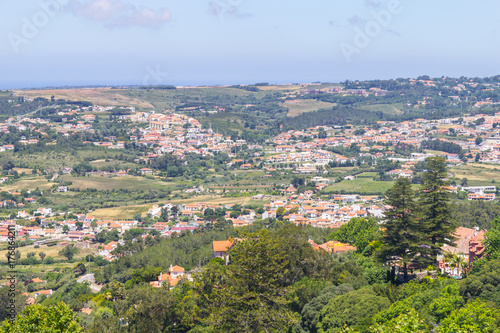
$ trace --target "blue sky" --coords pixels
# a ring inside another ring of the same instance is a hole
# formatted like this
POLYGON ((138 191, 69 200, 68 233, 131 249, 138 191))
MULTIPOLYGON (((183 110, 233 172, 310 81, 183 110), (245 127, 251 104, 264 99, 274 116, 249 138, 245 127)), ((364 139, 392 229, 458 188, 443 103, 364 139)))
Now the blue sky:
POLYGON ((425 74, 435 77, 446 76, 482 77, 500 74, 500 1, 496 0, 291 0, 161 0, 25 0, 21 1, 2 1, 0 8, 0 89, 73 85, 166 84, 185 85, 246 84, 259 82, 282 83, 323 81, 338 82, 346 80, 414 77, 425 74))

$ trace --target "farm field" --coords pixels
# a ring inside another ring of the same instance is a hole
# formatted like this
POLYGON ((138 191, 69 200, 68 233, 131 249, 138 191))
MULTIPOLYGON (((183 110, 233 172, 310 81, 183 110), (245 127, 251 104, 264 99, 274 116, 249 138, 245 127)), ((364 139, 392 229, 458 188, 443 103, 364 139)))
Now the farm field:
POLYGON ((500 165, 492 165, 475 163, 467 165, 462 165, 450 169, 450 172, 454 174, 455 177, 460 179, 467 178, 469 186, 481 186, 492 185, 492 182, 500 181, 500 165))
POLYGON ((382 112, 388 114, 398 114, 402 113, 401 108, 402 107, 398 105, 382 104, 374 104, 372 105, 366 105, 360 106, 360 109, 363 109, 369 111, 378 112, 382 112))
POLYGON ((393 186, 394 182, 392 181, 375 181, 371 178, 365 178, 361 177, 350 181, 346 180, 339 183, 335 183, 325 188, 323 191, 330 194, 335 193, 345 193, 374 194, 383 195, 387 190, 393 186))
POLYGON ((143 100, 127 96, 121 93, 121 90, 108 88, 99 88, 95 89, 65 89, 43 90, 17 90, 13 92, 18 96, 24 96, 33 99, 37 97, 42 97, 50 100, 52 95, 57 99, 63 99, 73 101, 88 101, 100 105, 109 105, 114 106, 129 105, 141 108, 153 108, 152 104, 143 100))
MULTIPOLYGON (((26 259, 27 257, 27 253, 32 252, 36 253, 36 257, 39 261, 40 257, 38 255, 39 252, 44 252, 47 257, 51 257, 57 260, 63 260, 67 259, 59 254, 59 250, 60 251, 64 248, 60 246, 54 246, 48 247, 43 245, 35 249, 33 244, 29 246, 24 246, 17 249, 21 252, 21 260, 26 259)), ((83 258, 89 254, 97 254, 97 250, 91 248, 89 249, 77 249, 80 251, 73 258, 77 260, 83 258)), ((6 257, 7 250, 2 250, 0 253, 0 262, 3 263, 7 262, 6 257)), ((22 267, 21 265, 18 266, 22 267)))
POLYGON ((289 112, 286 116, 293 117, 297 116, 303 113, 310 112, 322 109, 330 108, 336 105, 336 103, 331 103, 314 100, 300 100, 300 103, 295 104, 293 103, 282 105, 287 108, 288 108, 289 112))
POLYGON ((43 190, 49 189, 56 183, 48 182, 45 178, 39 177, 35 177, 30 179, 23 179, 9 185, 0 186, 1 191, 6 191, 19 192, 23 190, 34 190, 37 188, 43 190))
POLYGON ((134 190, 145 190, 163 188, 176 185, 176 183, 167 183, 163 181, 136 176, 130 176, 130 175, 119 177, 103 177, 97 176, 81 177, 77 177, 69 175, 65 175, 60 177, 63 181, 71 181, 72 183, 71 188, 80 188, 81 190, 91 188, 99 190, 125 189, 133 191, 134 190))
POLYGON ((97 209, 91 213, 96 219, 101 220, 119 220, 121 219, 126 220, 130 220, 134 218, 137 214, 141 214, 143 217, 147 212, 154 204, 143 204, 145 205, 126 206, 107 208, 97 209))

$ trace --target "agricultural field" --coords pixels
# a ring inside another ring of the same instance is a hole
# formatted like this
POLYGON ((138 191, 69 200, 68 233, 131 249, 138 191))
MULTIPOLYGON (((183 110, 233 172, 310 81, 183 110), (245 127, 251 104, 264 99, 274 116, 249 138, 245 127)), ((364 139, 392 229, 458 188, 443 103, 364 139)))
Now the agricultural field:
POLYGON ((369 178, 374 179, 372 178, 378 176, 378 172, 365 172, 356 176, 358 178, 369 178))
POLYGON ((373 104, 369 105, 363 105, 358 108, 362 109, 375 112, 382 112, 388 114, 399 114, 403 113, 401 110, 401 105, 395 104, 397 105, 383 104, 373 104))
POLYGON ((390 188, 393 186, 394 182, 392 181, 375 181, 371 178, 366 178, 360 177, 353 180, 345 180, 339 183, 335 183, 323 189, 323 192, 328 194, 341 193, 373 194, 382 195, 390 188))
POLYGON ((108 159, 100 159, 89 162, 91 166, 99 168, 104 167, 112 167, 116 169, 117 170, 124 170, 137 166, 136 164, 124 162, 118 160, 108 159))
MULTIPOLYGON (((169 200, 170 203, 177 204, 183 204, 199 202, 204 202, 212 204, 238 204, 242 205, 251 204, 256 204, 257 202, 252 201, 251 197, 226 197, 215 195, 204 195, 186 199, 177 199, 169 200)), ((260 200, 257 204, 263 204, 260 200)))
MULTIPOLYGON (((18 249, 21 253, 21 260, 26 259, 27 257, 27 253, 32 252, 36 253, 36 257, 39 261, 41 259, 38 255, 39 252, 44 252, 47 257, 51 257, 56 260, 63 260, 67 259, 63 256, 59 255, 59 251, 60 251, 64 248, 60 246, 54 246, 48 247, 43 245, 38 248, 34 248, 34 244, 29 246, 19 247, 18 249)), ((74 257, 75 261, 85 257, 86 255, 90 254, 97 255, 97 250, 92 248, 82 249, 80 248, 78 253, 74 257)), ((6 263, 6 256, 7 250, 0 250, 0 263, 6 263)))
POLYGON ((319 101, 311 99, 304 100, 300 100, 299 99, 300 103, 293 103, 287 104, 282 105, 289 110, 287 116, 292 117, 298 116, 303 113, 315 111, 322 109, 330 108, 337 105, 335 103, 331 103, 319 101))
POLYGON ((29 178, 24 178, 10 185, 0 186, 1 191, 6 191, 19 192, 25 190, 31 191, 36 189, 43 190, 50 189, 55 183, 47 181, 44 177, 31 177, 29 178))
POLYGON ((116 207, 97 209, 91 213, 96 219, 101 220, 119 220, 121 219, 126 220, 130 220, 134 218, 138 214, 145 216, 147 212, 154 204, 143 204, 145 205, 127 206, 116 207))
POLYGON ((450 169, 450 172, 454 174, 455 177, 460 179, 467 178, 469 186, 481 186, 492 185, 493 182, 500 181, 500 165, 491 165, 487 164, 473 163, 475 164, 461 165, 450 169))
POLYGON ((32 99, 39 97, 45 98, 50 100, 53 95, 55 99, 63 99, 71 101, 88 101, 98 105, 103 105, 118 106, 127 105, 138 107, 138 108, 149 109, 153 108, 152 104, 146 101, 121 94, 121 90, 108 88, 98 88, 96 89, 66 89, 44 90, 15 90, 14 93, 17 96, 23 96, 32 99))
POLYGON ((79 177, 68 175, 64 175, 59 178, 65 182, 70 181, 72 182, 71 188, 78 188, 81 190, 92 188, 98 190, 113 190, 124 189, 133 191, 136 190, 146 190, 164 188, 169 186, 172 187, 178 184, 176 183, 169 183, 159 180, 136 176, 109 177, 99 176, 93 176, 79 177))

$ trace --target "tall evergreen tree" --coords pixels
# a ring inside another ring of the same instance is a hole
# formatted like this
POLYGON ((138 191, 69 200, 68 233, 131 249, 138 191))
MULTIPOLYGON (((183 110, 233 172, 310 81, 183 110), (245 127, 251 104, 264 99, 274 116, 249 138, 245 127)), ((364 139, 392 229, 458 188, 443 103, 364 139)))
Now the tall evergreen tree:
POLYGON ((451 217, 450 193, 444 188, 450 184, 446 179, 447 175, 446 162, 443 157, 430 157, 426 159, 425 171, 422 177, 422 183, 419 204, 422 212, 422 216, 424 231, 431 242, 430 247, 426 252, 431 259, 436 262, 436 257, 440 252, 443 244, 451 244, 455 242, 456 238, 453 234, 455 226, 451 217))
POLYGON ((216 332, 283 332, 297 319, 288 306, 291 301, 286 296, 292 289, 283 286, 283 280, 288 271, 287 268, 288 264, 286 248, 279 239, 274 239, 268 230, 262 230, 255 233, 242 233, 243 240, 237 243, 230 251, 230 265, 228 265, 224 279, 225 284, 219 287, 218 294, 219 304, 215 306, 210 319, 210 323, 216 332))
POLYGON ((420 250, 419 246, 423 245, 426 241, 421 232, 421 227, 416 217, 417 207, 411 181, 401 177, 396 182, 393 187, 386 192, 386 204, 393 207, 385 212, 386 220, 383 226, 383 244, 378 253, 379 257, 384 261, 397 261, 404 264, 405 283, 407 280, 407 264, 411 261, 417 258, 420 250))

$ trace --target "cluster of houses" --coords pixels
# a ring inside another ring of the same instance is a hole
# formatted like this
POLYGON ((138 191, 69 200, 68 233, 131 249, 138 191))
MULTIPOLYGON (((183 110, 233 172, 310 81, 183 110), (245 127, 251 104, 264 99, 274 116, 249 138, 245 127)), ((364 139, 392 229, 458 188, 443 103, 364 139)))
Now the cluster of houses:
MULTIPOLYGON (((347 222, 354 217, 369 217, 382 218, 384 211, 388 207, 371 204, 375 201, 379 201, 378 196, 338 195, 334 195, 331 200, 316 200, 305 194, 297 195, 295 194, 288 197, 274 197, 268 204, 264 204, 264 209, 262 213, 258 213, 252 209, 248 209, 245 215, 241 215, 234 217, 231 210, 234 204, 216 205, 202 202, 192 203, 182 205, 178 211, 178 217, 188 217, 192 224, 191 228, 205 224, 204 213, 206 209, 222 209, 226 210, 225 219, 231 221, 234 227, 238 227, 250 225, 257 219, 268 219, 277 218, 280 208, 285 214, 281 217, 297 225, 308 225, 316 227, 329 228, 336 228, 347 222)), ((155 205, 147 212, 151 217, 159 219, 163 210, 171 211, 173 205, 169 204, 162 206, 155 205)), ((163 222, 157 222, 152 227, 162 232, 169 229, 167 223, 163 222)))

